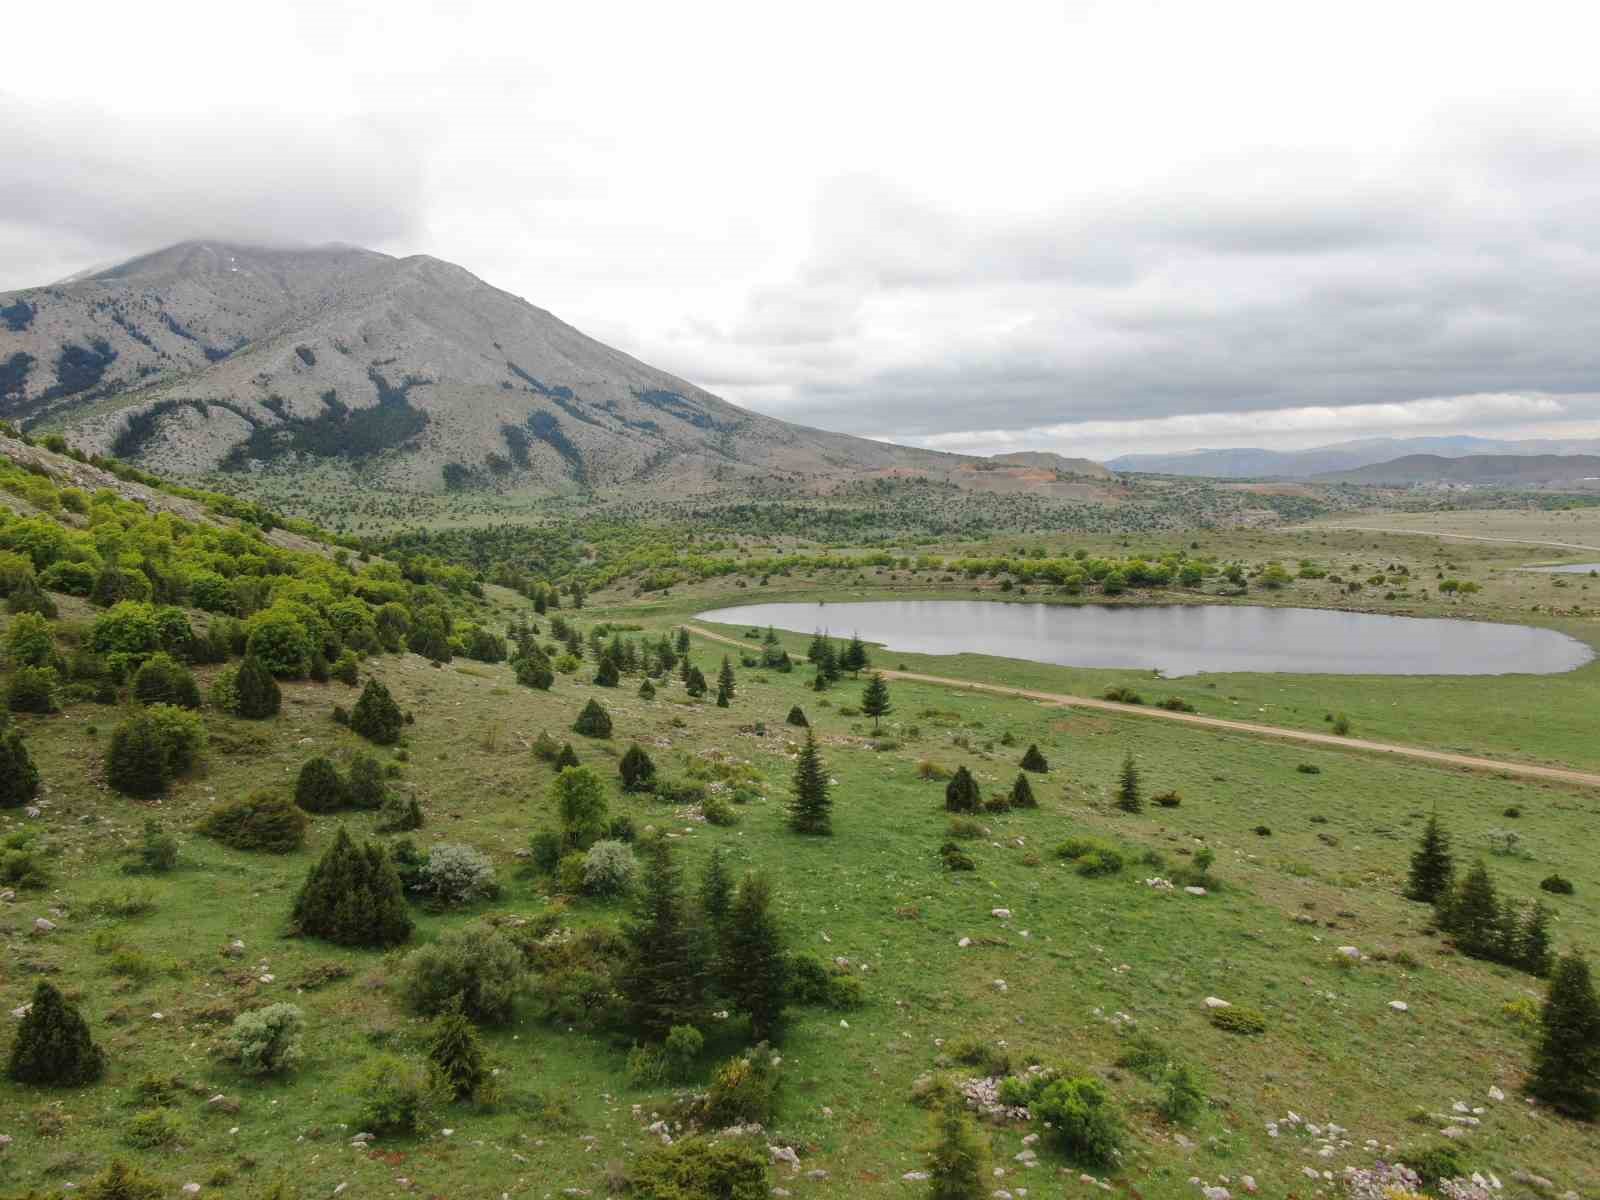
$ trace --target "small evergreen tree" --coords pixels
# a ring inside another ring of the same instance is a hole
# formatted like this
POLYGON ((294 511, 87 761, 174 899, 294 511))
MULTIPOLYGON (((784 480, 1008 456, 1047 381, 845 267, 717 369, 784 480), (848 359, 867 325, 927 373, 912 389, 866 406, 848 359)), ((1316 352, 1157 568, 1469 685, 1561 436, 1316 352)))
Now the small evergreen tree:
POLYGON ((818 676, 828 684, 834 683, 840 679, 842 674, 837 650, 832 643, 825 638, 817 662, 818 676))
POLYGON ((312 867, 293 905, 292 921, 300 933, 343 945, 382 948, 408 941, 413 927, 394 865, 381 846, 369 842, 358 849, 342 826, 333 844, 318 863, 312 867))
POLYGON ((652 837, 646 847, 643 878, 632 920, 624 926, 623 935, 629 952, 617 986, 627 1002, 629 1026, 648 1041, 661 1043, 674 1025, 698 1025, 702 1016, 702 989, 706 966, 703 943, 694 929, 682 897, 679 875, 667 838, 652 837))
POLYGON ((324 756, 315 756, 302 765, 296 781, 295 802, 304 811, 314 813, 332 812, 344 807, 347 801, 346 787, 334 763, 324 756))
POLYGON ((962 764, 956 771, 947 784, 945 795, 945 810, 957 813, 970 813, 977 812, 981 804, 981 799, 978 785, 966 766, 962 764))
POLYGON ((18 1025, 9 1060, 8 1077, 15 1082, 40 1086, 76 1086, 96 1081, 103 1075, 105 1066, 105 1053, 92 1041, 87 1024, 74 1006, 69 1005, 53 985, 42 980, 36 984, 30 1006, 18 1025))
POLYGON ((812 731, 808 727, 806 741, 797 758, 793 786, 793 798, 789 812, 789 826, 794 832, 806 834, 831 835, 831 800, 826 770, 822 762, 812 731))
POLYGON ((612 688, 618 687, 620 680, 620 673, 616 662, 608 652, 600 657, 594 681, 597 686, 612 688))
POLYGON ((384 780, 382 767, 374 756, 364 753, 357 753, 352 757, 345 790, 347 803, 354 808, 364 810, 380 810, 388 799, 388 790, 384 780))
POLYGON ((1454 868, 1449 836, 1440 823, 1436 812, 1430 815, 1418 847, 1411 856, 1408 883, 1404 893, 1405 897, 1414 901, 1432 904, 1448 894, 1453 884, 1454 868))
POLYGON ((192 673, 169 655, 163 652, 154 655, 143 664, 133 677, 132 692, 135 699, 144 704, 166 703, 192 709, 199 708, 201 700, 199 689, 192 673))
POLYGON ((1439 926, 1452 934, 1461 952, 1476 958, 1493 959, 1499 956, 1504 942, 1502 910, 1495 887, 1485 865, 1480 860, 1468 873, 1454 893, 1445 897, 1437 909, 1439 926))
POLYGON ((680 657, 688 655, 690 642, 689 634, 686 628, 680 627, 677 632, 676 639, 676 652, 680 657))
POLYGON ((1142 796, 1139 776, 1131 750, 1126 754, 1120 770, 1117 788, 1116 806, 1125 812, 1136 813, 1142 811, 1142 796))
POLYGON ((1537 977, 1544 977, 1549 974, 1552 964, 1552 951, 1549 924, 1551 912, 1541 901, 1536 901, 1530 907, 1519 932, 1514 963, 1521 969, 1537 977))
POLYGON ((238 716, 249 719, 260 719, 276 715, 281 708, 281 690, 274 676, 256 656, 246 654, 235 675, 236 706, 235 710, 238 716))
POLYGON ((106 778, 112 787, 123 794, 136 797, 151 797, 163 791, 169 779, 167 748, 155 720, 146 712, 139 711, 119 724, 113 733, 108 749, 106 761, 106 778))
POLYGON ((558 772, 568 768, 580 766, 580 762, 570 742, 565 742, 555 760, 553 765, 558 772))
POLYGON ((641 683, 638 692, 639 698, 647 700, 651 700, 655 698, 656 692, 655 686, 649 678, 645 678, 641 683))
POLYGON ((717 707, 724 708, 730 707, 730 703, 731 695, 726 684, 719 681, 715 702, 717 707))
POLYGON ((20 807, 35 798, 40 788, 40 775, 29 753, 19 730, 13 726, 0 729, 0 808, 20 807))
POLYGON ((989 1193, 986 1168, 988 1156, 987 1150, 966 1110, 964 1099, 958 1094, 947 1099, 933 1118, 935 1141, 929 1149, 928 1171, 930 1200, 983 1200, 989 1193))
POLYGON ((735 674, 728 655, 724 655, 718 673, 719 689, 725 691, 727 699, 731 700, 736 695, 735 674))
POLYGON ((741 882, 725 927, 722 951, 722 982, 725 993, 732 999, 735 1007, 749 1015, 753 1042, 771 1041, 779 1028, 788 991, 789 971, 783 940, 771 911, 770 887, 761 876, 747 875, 741 882))
POLYGON ((7 610, 14 615, 32 613, 52 620, 58 618, 58 609, 53 599, 40 587, 32 574, 24 575, 7 599, 7 610))
POLYGON ((1048 762, 1036 744, 1031 743, 1021 760, 1020 765, 1023 770, 1038 773, 1047 773, 1049 769, 1048 762))
POLYGON ((1541 1016, 1540 1032, 1527 1092, 1565 1115, 1582 1120, 1593 1120, 1600 1111, 1600 1002, 1596 996, 1587 962, 1575 953, 1568 953, 1555 965, 1541 1016))
POLYGON ((853 676, 859 676, 860 671, 867 668, 870 663, 870 657, 858 633, 852 635, 851 640, 839 656, 839 664, 842 669, 850 671, 853 676))
POLYGON ((612 721, 605 709, 595 699, 590 699, 581 711, 574 723, 573 731, 581 735, 598 739, 610 738, 612 730, 612 721))
POLYGON ((887 683, 881 673, 875 671, 869 678, 863 690, 861 710, 864 714, 873 718, 875 733, 879 731, 882 717, 890 714, 893 710, 887 683))
POLYGON ((1019 771, 1010 793, 1009 802, 1012 808, 1037 808, 1037 802, 1027 775, 1019 771))
POLYGON ((725 865, 723 851, 717 846, 712 852, 702 877, 699 896, 701 910, 708 924, 714 929, 721 929, 732 904, 733 884, 725 865))
POLYGON ((813 664, 819 664, 829 644, 825 634, 820 629, 814 632, 814 636, 808 646, 807 655, 807 661, 813 664))
POLYGON ((398 741, 404 724, 404 716, 386 686, 376 678, 369 678, 350 714, 350 726, 353 731, 378 744, 389 745, 398 741))
POLYGON ((604 836, 607 811, 607 799, 601 778, 590 768, 580 766, 562 769, 552 786, 552 797, 562 825, 564 847, 568 850, 586 850, 604 836))
POLYGON ((799 705, 791 707, 786 718, 786 723, 791 726, 809 728, 809 721, 799 705))
POLYGON ((705 677, 699 668, 690 664, 685 659, 685 685, 687 694, 691 697, 697 699, 705 695, 708 687, 705 677))
MULTIPOLYGON (((145 1173, 136 1166, 130 1166, 120 1159, 116 1159, 101 1173, 90 1180, 78 1195, 84 1200, 163 1200, 169 1193, 169 1186, 145 1173)), ((269 1194, 269 1200, 284 1200, 281 1187, 275 1196, 269 1194)))
POLYGON ((652 789, 655 778, 656 768, 650 756, 635 742, 622 757, 619 763, 619 771, 624 792, 646 792, 652 789))
POLYGON ((474 1095, 488 1077, 482 1045, 475 1027, 463 1012, 459 995, 433 1023, 428 1046, 428 1057, 438 1076, 458 1100, 468 1099, 474 1095))

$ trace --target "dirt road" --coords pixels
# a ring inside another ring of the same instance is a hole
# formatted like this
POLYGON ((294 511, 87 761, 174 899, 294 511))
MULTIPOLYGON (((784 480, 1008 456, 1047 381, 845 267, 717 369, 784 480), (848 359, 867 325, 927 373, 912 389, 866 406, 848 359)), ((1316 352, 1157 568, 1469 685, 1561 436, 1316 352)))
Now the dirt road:
POLYGON ((1328 525, 1306 526, 1301 528, 1332 529, 1343 531, 1371 532, 1413 536, 1420 536, 1535 546, 1552 547, 1575 550, 1600 552, 1600 547, 1574 543, 1482 535, 1468 535, 1424 529, 1410 529, 1390 527, 1375 527, 1355 525, 1328 525))
MULTIPOLYGON (((1046 704, 1112 712, 1122 715, 1177 722, 1199 727, 1315 745, 1330 748, 1394 756, 1505 776, 1600 788, 1600 775, 1571 769, 1518 763, 1335 735, 1126 704, 1094 698, 1039 691, 912 672, 885 669, 880 672, 887 679, 899 679, 1033 700, 1046 704)), ((691 624, 686 627, 693 636, 743 649, 749 648, 749 641, 721 635, 691 624)))

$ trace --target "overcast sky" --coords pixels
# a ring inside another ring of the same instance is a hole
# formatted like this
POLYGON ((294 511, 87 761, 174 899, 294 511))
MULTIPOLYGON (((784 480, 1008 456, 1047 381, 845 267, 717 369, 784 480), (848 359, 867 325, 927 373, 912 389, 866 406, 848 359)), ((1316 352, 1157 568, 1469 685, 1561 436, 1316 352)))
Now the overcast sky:
POLYGON ((7 9, 7 70, 0 78, 0 290, 45 282, 187 237, 348 242, 450 259, 617 346, 740 404, 806 423, 952 450, 1048 449, 1094 455, 1208 445, 1298 446, 1380 433, 1600 434, 1600 13, 1592 3, 1269 2, 642 4, 340 3, 115 5, 87 1, 7 9))

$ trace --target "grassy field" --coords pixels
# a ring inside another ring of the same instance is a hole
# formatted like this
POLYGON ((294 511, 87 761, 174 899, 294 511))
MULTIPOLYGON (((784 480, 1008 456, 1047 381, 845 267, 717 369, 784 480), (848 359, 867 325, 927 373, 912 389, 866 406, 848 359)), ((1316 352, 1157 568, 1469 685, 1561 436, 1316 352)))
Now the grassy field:
MULTIPOLYGON (((506 893, 478 912, 419 916, 418 943, 480 915, 542 915, 558 904, 543 881, 520 877, 516 852, 553 820, 545 793, 552 774, 527 749, 541 729, 563 738, 586 698, 599 697, 617 722, 610 742, 572 738, 582 759, 614 781, 616 757, 636 739, 673 775, 699 755, 748 761, 766 783, 733 828, 708 826, 692 811, 611 792, 612 810, 669 831, 692 878, 715 845, 772 878, 793 948, 848 960, 866 987, 860 1011, 795 1010, 783 1047, 784 1096, 771 1142, 793 1146, 826 1180, 772 1178, 799 1196, 915 1195, 901 1174, 922 1167, 928 1116, 909 1101, 913 1081, 962 1038, 1105 1076, 1130 1119, 1130 1153, 1111 1186, 1140 1197, 1197 1196, 1190 1181, 1254 1176, 1265 1196, 1309 1196, 1336 1189, 1305 1176, 1433 1144, 1457 1100, 1485 1110, 1462 1146, 1468 1162, 1508 1179, 1520 1167, 1588 1195, 1600 1190, 1600 1134, 1528 1107, 1518 1095, 1530 1041, 1504 1006, 1543 995, 1533 978, 1454 955, 1427 931, 1429 911, 1397 896, 1408 854, 1425 814, 1437 806, 1467 860, 1486 848, 1489 831, 1513 825, 1523 852, 1488 858, 1505 894, 1528 900, 1552 870, 1576 882, 1576 895, 1554 898, 1557 945, 1600 946, 1600 868, 1587 847, 1600 796, 1046 706, 943 687, 897 684, 882 741, 842 708, 858 703, 859 683, 819 696, 805 687, 808 670, 786 676, 743 670, 731 709, 687 701, 672 683, 654 701, 588 684, 589 667, 543 694, 516 686, 507 667, 461 662, 437 669, 409 654, 368 661, 415 719, 400 785, 420 796, 428 819, 418 841, 468 842, 495 858, 506 893), (1007 787, 1028 742, 1051 758, 1036 810, 985 817, 971 874, 941 868, 942 785, 918 778, 919 762, 971 766, 986 791, 1007 787), (793 741, 782 717, 797 702, 811 716, 837 789, 833 839, 801 840, 782 827, 793 741), (1113 1065, 1133 1029, 1160 1039, 1200 1071, 1211 1103, 1193 1128, 1170 1127, 1153 1111, 1154 1088, 1113 1065), (1082 879, 1050 852, 1067 835, 1094 835, 1127 849, 1132 865, 1114 878, 1082 879), (1118 763, 1132 750, 1149 791, 1179 790, 1182 806, 1123 815, 1108 802, 1118 763), (1218 887, 1202 898, 1144 885, 1203 845, 1215 850, 1218 887), (1206 995, 1261 1009, 1269 1026, 1260 1038, 1226 1034, 1205 1020, 1206 995), (1326 1157, 1306 1132, 1266 1132, 1290 1111, 1347 1129, 1326 1157), (1351 965, 1336 950, 1355 944, 1369 957, 1351 965)), ((328 716, 355 694, 341 685, 288 684, 283 715, 265 723, 206 715, 213 739, 202 772, 149 805, 107 791, 99 764, 115 711, 89 705, 23 723, 48 788, 40 819, 5 813, 5 829, 39 828, 51 849, 51 886, 7 905, 4 1007, 20 1005, 43 974, 77 997, 112 1062, 105 1084, 69 1093, 0 1086, 0 1130, 15 1139, 0 1159, 9 1191, 79 1185, 116 1154, 139 1160, 172 1186, 250 1197, 283 1177, 292 1195, 532 1196, 606 1192, 606 1169, 651 1143, 644 1129, 670 1097, 628 1086, 624 1045, 543 1022, 529 1001, 511 1026, 487 1035, 508 1095, 495 1110, 453 1109, 430 1136, 354 1148, 349 1073, 380 1047, 415 1047, 421 1031, 392 995, 399 958, 284 937, 293 892, 340 823, 366 834, 370 816, 316 817, 307 849, 282 858, 228 851, 188 831, 211 802, 268 786, 287 790, 306 756, 348 754, 362 743, 328 716), (281 1084, 250 1081, 211 1054, 219 1016, 282 999, 302 1005, 309 1016, 305 1066, 281 1084), (181 1078, 179 1143, 155 1152, 126 1145, 137 1083, 150 1073, 181 1078), (149 816, 182 839, 181 868, 167 876, 128 878, 119 865, 149 816), (206 1105, 218 1091, 241 1102, 236 1115, 206 1105), (236 937, 247 946, 242 960, 221 952, 236 937), (59 928, 32 934, 38 915, 59 928)), ((1593 667, 1551 680, 1380 681, 1257 676, 1147 684, 1212 712, 1321 727, 1325 710, 1347 710, 1357 734, 1587 765, 1599 762, 1582 725, 1599 672, 1593 667)), ((1007 662, 878 655, 884 663, 1074 691, 1125 681, 1125 673, 1068 671, 1007 662)), ((1014 1163, 1025 1127, 992 1129, 998 1185, 1040 1196, 1079 1193, 1078 1167, 1047 1151, 1032 1169, 1014 1163)), ((583 613, 658 628, 742 590, 720 585, 650 604, 615 595, 583 613)), ((560 917, 568 925, 618 922, 620 904, 573 900, 560 917)), ((712 1031, 704 1067, 742 1044, 733 1028, 712 1031)), ((711 675, 723 648, 698 645, 694 660, 711 675)))

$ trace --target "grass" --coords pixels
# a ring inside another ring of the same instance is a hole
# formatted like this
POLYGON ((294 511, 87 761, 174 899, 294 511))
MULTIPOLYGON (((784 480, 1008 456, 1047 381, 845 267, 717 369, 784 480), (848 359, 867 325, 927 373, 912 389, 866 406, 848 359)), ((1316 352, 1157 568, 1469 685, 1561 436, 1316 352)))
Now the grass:
MULTIPOLYGON (((399 785, 422 797, 429 822, 418 839, 467 842, 492 855, 507 891, 493 911, 540 914, 552 899, 516 870, 530 831, 554 823, 544 792, 552 774, 527 749, 541 729, 562 740, 584 700, 598 696, 617 724, 609 743, 572 738, 580 757, 614 781, 617 756, 636 738, 667 775, 682 776, 694 757, 720 753, 748 763, 761 782, 737 827, 700 825, 684 810, 611 790, 611 810, 672 831, 691 878, 718 845, 734 871, 768 871, 793 948, 856 963, 868 1003, 852 1013, 797 1010, 783 1045, 786 1085, 773 1137, 831 1173, 824 1183, 773 1181, 818 1197, 900 1194, 902 1173, 922 1168, 928 1116, 909 1102, 913 1080, 941 1063, 941 1043, 1002 1041, 1014 1062, 1070 1063, 1109 1080, 1135 1134, 1120 1178, 1145 1197, 1193 1196, 1189 1178, 1252 1173, 1266 1196, 1303 1190, 1302 1167, 1370 1163, 1364 1140, 1401 1148, 1434 1144, 1438 1126, 1409 1120, 1461 1100, 1488 1107, 1466 1147, 1469 1161, 1507 1177, 1519 1166, 1584 1193, 1600 1187, 1600 1135, 1529 1112, 1516 1095, 1530 1046, 1505 1006, 1542 998, 1537 980, 1444 952, 1423 908, 1398 898, 1406 858, 1426 813, 1436 805, 1465 853, 1477 850, 1514 804, 1527 857, 1489 859, 1504 894, 1554 904, 1557 944, 1600 945, 1600 867, 1585 846, 1600 801, 1592 794, 1100 714, 1078 714, 942 686, 896 683, 884 734, 897 748, 874 750, 870 720, 840 715, 861 690, 849 681, 818 698, 804 678, 742 670, 732 708, 686 702, 674 681, 653 702, 563 676, 549 695, 517 687, 505 665, 439 670, 407 655, 369 664, 416 716, 399 785), (977 816, 989 834, 961 842, 977 870, 943 871, 943 783, 919 779, 919 761, 969 765, 985 794, 1008 787, 1028 743, 1037 741, 1054 770, 1034 780, 1038 810, 977 816), (1133 1029, 1161 1039, 1199 1071, 1211 1100, 1182 1146, 1155 1109, 1159 1088, 1113 1068, 1133 1029), (794 731, 782 719, 797 702, 807 711, 837 785, 833 839, 799 840, 782 827, 794 731), (1297 1137, 1269 1138, 1264 1127, 1290 1110, 1347 1127, 1354 1147, 1323 1163, 1297 1137), (1116 876, 1086 879, 1052 850, 1073 835, 1126 849, 1131 864, 1116 876), (1179 790, 1183 807, 1117 813, 1109 791, 1130 748, 1149 792, 1179 790), (1142 879, 1187 862, 1203 844, 1222 888, 1203 898, 1148 888, 1142 879), (1214 1027, 1200 1001, 1211 994, 1264 1014, 1265 1033, 1244 1038, 1214 1027), (1576 883, 1573 897, 1538 893, 1537 881, 1555 870, 1576 883), (1368 962, 1335 966, 1341 944, 1360 945, 1368 962)), ((327 715, 354 695, 341 685, 288 684, 280 718, 253 724, 207 714, 215 742, 203 772, 154 804, 131 803, 99 785, 99 763, 115 714, 89 705, 22 722, 50 790, 43 820, 3 813, 3 829, 46 829, 53 889, 22 893, 5 915, 14 952, 3 981, 5 1007, 22 1004, 41 970, 79 1000, 112 1062, 105 1084, 69 1093, 0 1086, 14 1142, 4 1160, 14 1189, 81 1183, 115 1154, 137 1159, 173 1186, 233 1174, 216 1192, 248 1197, 286 1176, 300 1195, 329 1195, 338 1184, 390 1194, 402 1176, 422 1195, 604 1190, 605 1163, 637 1154, 666 1093, 629 1085, 624 1045, 543 1024, 527 1005, 512 1025, 485 1037, 508 1098, 492 1113, 458 1106, 429 1137, 379 1140, 369 1154, 346 1150, 355 1106, 345 1082, 362 1060, 384 1048, 414 1049, 421 1033, 390 992, 397 958, 283 938, 294 889, 341 822, 370 834, 373 816, 314 817, 307 849, 285 857, 234 853, 188 832, 209 803, 268 785, 288 790, 301 761, 318 752, 341 758, 362 744, 327 715), (307 1010, 304 1067, 283 1082, 247 1079, 209 1053, 222 1014, 287 999, 307 1010), (150 1152, 128 1146, 135 1083, 153 1072, 185 1081, 172 1106, 175 1143, 150 1152), (120 864, 152 815, 181 839, 180 868, 129 884, 120 864), (58 930, 34 938, 32 918, 55 911, 58 930), (216 1091, 241 1101, 237 1115, 205 1105, 216 1091), (247 949, 238 960, 221 952, 236 937, 247 949)), ((1555 702, 1495 680, 1430 700, 1432 686, 1383 681, 1414 704, 1356 703, 1367 681, 1257 677, 1161 684, 1206 712, 1237 711, 1276 688, 1278 715, 1319 725, 1325 708, 1349 711, 1356 734, 1457 745, 1494 739, 1496 724, 1544 725, 1537 711, 1579 695, 1553 680, 1555 702), (1447 707, 1494 694, 1501 710, 1448 722, 1447 707)), ((902 656, 910 667, 1070 690, 1135 676, 902 656)), ((1059 1156, 1028 1172, 1012 1165, 1024 1128, 992 1131, 1008 1185, 1048 1195, 1059 1156)), ((680 595, 663 604, 595 606, 583 619, 626 614, 654 629, 707 601, 680 595)), ((618 921, 618 904, 582 901, 567 909, 568 924, 618 921)), ((419 943, 472 918, 416 911, 419 943)), ((740 1044, 740 1030, 716 1028, 707 1060, 740 1044)), ((693 657, 710 674, 725 648, 700 644, 693 657)), ((1565 753, 1567 735, 1546 731, 1539 753, 1565 753)))

